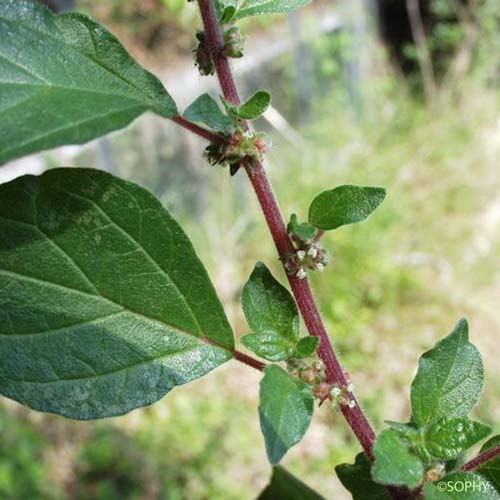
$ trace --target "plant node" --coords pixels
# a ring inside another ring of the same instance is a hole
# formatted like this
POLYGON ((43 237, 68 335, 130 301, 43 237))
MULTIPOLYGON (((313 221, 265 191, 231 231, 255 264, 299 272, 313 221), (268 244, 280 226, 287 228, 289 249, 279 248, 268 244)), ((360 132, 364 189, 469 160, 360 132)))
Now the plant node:
POLYGON ((265 139, 265 135, 261 133, 255 133, 247 131, 238 131, 231 135, 227 136, 225 141, 220 144, 210 144, 205 150, 205 155, 211 165, 219 165, 225 167, 230 166, 231 175, 234 175, 241 165, 248 161, 251 166, 254 161, 261 161, 263 153, 267 150, 268 145, 265 139))

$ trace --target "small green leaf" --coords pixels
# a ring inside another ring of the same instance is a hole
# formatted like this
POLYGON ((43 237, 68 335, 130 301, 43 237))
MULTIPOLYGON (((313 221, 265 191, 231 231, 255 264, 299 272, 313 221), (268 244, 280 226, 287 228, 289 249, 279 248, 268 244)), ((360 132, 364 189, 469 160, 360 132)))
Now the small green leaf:
POLYGON ((416 441, 417 437, 419 434, 418 430, 412 423, 407 423, 409 424, 392 421, 386 420, 385 423, 394 431, 401 437, 408 439, 411 442, 416 441))
POLYGON ((247 17, 268 14, 277 14, 291 12, 309 4, 312 0, 243 0, 233 20, 235 20, 247 17))
POLYGON ((308 428, 313 414, 314 402, 310 386, 298 379, 291 377, 287 372, 277 365, 270 365, 265 369, 265 373, 260 385, 260 398, 259 413, 261 429, 265 440, 267 454, 271 464, 277 464, 291 447, 300 442, 308 428))
POLYGON ((354 464, 340 464, 335 467, 336 472, 339 479, 342 484, 352 495, 353 500, 391 500, 392 498, 386 488, 386 487, 374 482, 371 476, 371 465, 369 460, 364 453, 359 453, 356 457, 354 464))
POLYGON ((268 107, 271 101, 271 97, 269 93, 265 91, 257 91, 250 99, 243 104, 237 108, 237 113, 240 118, 247 120, 252 120, 257 118, 263 114, 268 107))
POLYGON ((500 497, 491 483, 486 480, 480 475, 473 473, 453 473, 446 476, 441 480, 435 483, 427 482, 424 486, 424 500, 499 500, 500 497))
POLYGON ((289 291, 278 282, 263 263, 258 261, 248 281, 243 288, 242 299, 243 310, 248 323, 254 334, 274 332, 288 341, 295 343, 298 338, 299 330, 299 318, 296 304, 289 291))
POLYGON ((424 471, 423 465, 419 458, 410 452, 403 439, 399 437, 397 433, 391 430, 385 430, 380 433, 375 443, 373 450, 375 460, 372 469, 372 476, 375 481, 381 484, 400 486, 407 486, 414 489, 421 482, 424 471))
POLYGON ((145 111, 151 111, 167 118, 176 114, 176 107, 172 99, 158 79, 135 62, 116 38, 98 23, 82 14, 72 13, 54 15, 36 3, 23 0, 3 0, 0 4, 0 37, 2 41, 0 53, 0 164, 20 156, 66 144, 80 144, 125 126, 145 111))
POLYGON ((92 419, 118 415, 157 401, 173 388, 202 376, 231 358, 233 346, 232 332, 207 273, 182 229, 154 196, 138 186, 97 170, 68 168, 50 170, 39 177, 25 176, 0 186, 0 393, 36 410, 57 413, 74 419, 92 419))
POLYGON ((301 338, 297 344, 293 356, 299 359, 306 358, 312 355, 316 350, 319 343, 319 338, 312 336, 306 336, 308 337, 301 338))
POLYGON ((349 185, 343 185, 328 191, 324 191, 315 197, 310 206, 309 211, 309 223, 318 228, 324 230, 332 230, 344 225, 359 222, 365 220, 382 202, 386 195, 385 189, 377 187, 364 187, 349 185))
POLYGON ((432 456, 439 459, 448 460, 454 459, 471 447, 488 436, 491 431, 490 427, 481 423, 472 421, 464 417, 458 417, 450 418, 446 417, 433 423, 426 429, 424 437, 426 448, 432 456))
POLYGON ((269 484, 259 496, 257 500, 325 500, 324 498, 281 466, 274 466, 271 480, 269 484))
POLYGON ((298 238, 304 242, 310 241, 316 235, 317 231, 315 227, 310 224, 306 223, 299 223, 298 219, 296 214, 292 214, 288 223, 287 228, 288 233, 294 235, 298 238))
POLYGON ((217 103, 209 94, 205 93, 200 96, 185 110, 184 115, 185 118, 192 121, 206 124, 210 128, 217 131, 225 132, 231 129, 234 125, 234 121, 222 112, 217 103))
POLYGON ((218 17, 220 24, 223 25, 229 23, 233 18, 235 14, 237 9, 238 1, 236 0, 215 0, 215 4, 218 17))
POLYGON ((257 334, 250 334, 241 338, 242 343, 250 350, 262 358, 273 362, 282 361, 288 358, 293 347, 293 345, 281 336, 276 333, 271 331, 272 332, 264 332, 257 334))
MULTIPOLYGON (((477 472, 486 478, 495 486, 496 490, 500 493, 500 455, 496 456, 496 457, 485 463, 479 468, 478 467, 477 472)), ((487 441, 481 448, 480 453, 483 453, 487 451, 500 445, 500 435, 496 435, 487 441)))
POLYGON ((468 325, 466 320, 462 319, 457 324, 452 333, 437 343, 435 347, 422 355, 419 362, 418 370, 411 387, 411 400, 414 419, 419 426, 423 427, 432 422, 444 417, 463 417, 467 416, 478 400, 483 386, 483 366, 480 353, 468 340, 468 325))

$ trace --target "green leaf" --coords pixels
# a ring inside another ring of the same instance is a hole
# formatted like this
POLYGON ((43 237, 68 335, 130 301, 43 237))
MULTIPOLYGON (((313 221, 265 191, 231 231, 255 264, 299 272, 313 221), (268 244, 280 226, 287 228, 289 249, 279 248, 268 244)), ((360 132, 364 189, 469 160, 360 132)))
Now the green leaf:
POLYGON ((235 14, 237 9, 238 1, 236 0, 222 0, 224 1, 215 0, 215 5, 217 13, 218 18, 221 25, 229 23, 233 18, 235 14))
POLYGON ((286 340, 295 343, 298 338, 299 330, 299 318, 296 304, 289 291, 278 282, 263 263, 258 262, 243 289, 242 296, 242 304, 244 313, 248 323, 254 333, 265 333, 274 332, 286 340))
POLYGON ((439 459, 448 460, 455 459, 465 451, 488 436, 491 431, 490 427, 481 423, 472 421, 464 417, 460 417, 448 418, 446 417, 433 423, 426 429, 424 437, 426 448, 432 456, 439 459))
POLYGON ((242 343, 250 350, 262 358, 267 360, 276 362, 285 360, 289 357, 290 353, 293 349, 293 345, 285 339, 276 333, 271 331, 272 332, 264 332, 257 334, 250 334, 241 338, 242 343))
POLYGON ((324 498, 281 466, 274 466, 271 480, 269 484, 259 496, 257 500, 276 500, 280 499, 287 500, 325 500, 324 498))
POLYGON ((424 500, 499 500, 500 497, 492 485, 481 476, 473 473, 453 473, 446 476, 441 480, 435 483, 427 482, 424 486, 424 500))
POLYGON ((36 410, 58 413, 75 419, 91 419, 117 415, 155 402, 176 386, 200 377, 229 359, 233 348, 232 332, 214 289, 189 240, 175 220, 148 191, 95 169, 54 169, 39 177, 25 176, 0 186, 0 393, 36 410))
POLYGON ((310 386, 298 379, 291 377, 287 372, 277 365, 270 365, 265 369, 265 373, 260 385, 260 400, 259 413, 261 429, 265 440, 267 454, 271 464, 277 464, 291 447, 300 442, 308 428, 313 414, 314 402, 310 386))
POLYGON ((328 191, 324 191, 315 197, 310 206, 309 211, 309 223, 318 228, 324 230, 332 230, 344 225, 359 222, 365 220, 382 202, 386 195, 385 189, 377 187, 364 187, 349 185, 343 185, 328 191))
POLYGON ((294 353, 294 357, 299 359, 306 358, 312 355, 316 350, 319 343, 319 338, 312 336, 306 336, 308 337, 301 338, 297 344, 294 353))
POLYGON ((299 223, 298 219, 296 214, 292 214, 288 223, 287 228, 288 233, 294 235, 304 242, 308 242, 316 235, 317 231, 315 227, 310 224, 306 223, 299 223))
POLYGON ((270 14, 277 14, 291 12, 309 4, 312 0, 243 0, 234 17, 235 20, 251 16, 270 14))
POLYGON ((36 3, 23 0, 5 0, 0 3, 0 96, 0 164, 16 157, 66 144, 80 144, 125 126, 142 113, 149 110, 167 118, 176 114, 176 106, 158 79, 135 62, 115 37, 95 21, 81 14, 73 13, 54 15, 36 3))
POLYGON ((375 443, 373 450, 375 460, 372 470, 372 476, 375 481, 381 484, 400 486, 407 486, 414 489, 422 479, 424 471, 423 465, 419 458, 410 452, 403 439, 399 437, 397 433, 391 430, 385 430, 380 433, 375 443))
POLYGON ((437 343, 435 347, 422 355, 419 362, 418 370, 411 387, 411 400, 414 419, 417 424, 422 427, 443 417, 463 417, 467 416, 478 400, 483 386, 483 366, 480 354, 474 345, 468 341, 468 325, 466 320, 462 319, 457 324, 452 333, 437 343))
MULTIPOLYGON (((486 478, 495 486, 496 490, 500 493, 500 455, 497 455, 496 457, 484 463, 481 467, 477 469, 477 472, 486 478)), ((487 451, 500 445, 500 435, 496 435, 487 441, 481 448, 480 453, 483 453, 487 451)))
POLYGON ((217 131, 225 132, 231 129, 234 125, 234 121, 222 112, 217 103, 209 94, 205 93, 198 97, 184 112, 184 117, 189 120, 206 124, 210 128, 217 131))
POLYGON ((371 466, 370 462, 364 453, 359 453, 356 457, 354 464, 340 464, 335 467, 336 472, 339 479, 342 484, 352 495, 353 500, 391 500, 392 498, 386 488, 386 487, 376 483, 372 479, 370 470, 371 466))
POLYGON ((243 104, 237 108, 237 113, 240 118, 248 120, 252 120, 257 118, 263 114, 268 107, 271 101, 271 97, 269 93, 265 91, 257 91, 250 99, 243 104))
POLYGON ((394 431, 401 437, 405 438, 412 442, 416 441, 417 437, 419 433, 415 426, 410 423, 407 424, 393 421, 386 420, 385 423, 394 431))

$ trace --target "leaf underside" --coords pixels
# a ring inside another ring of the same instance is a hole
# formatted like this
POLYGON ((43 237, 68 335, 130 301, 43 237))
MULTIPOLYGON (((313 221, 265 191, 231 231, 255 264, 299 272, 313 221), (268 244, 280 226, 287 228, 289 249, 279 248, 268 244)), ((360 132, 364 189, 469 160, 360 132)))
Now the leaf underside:
POLYGON ((186 235, 172 217, 150 193, 139 187, 99 171, 87 169, 54 169, 39 177, 25 176, 0 186, 0 393, 37 410, 57 413, 76 419, 91 419, 117 415, 153 403, 174 387, 204 375, 230 358, 233 347, 232 332, 209 278, 186 235))
POLYGON ((0 164, 20 156, 66 144, 80 144, 125 126, 142 113, 149 110, 168 118, 176 114, 176 106, 158 79, 135 62, 115 37, 95 21, 82 14, 72 13, 54 15, 42 6, 23 0, 3 0, 0 7, 0 164))

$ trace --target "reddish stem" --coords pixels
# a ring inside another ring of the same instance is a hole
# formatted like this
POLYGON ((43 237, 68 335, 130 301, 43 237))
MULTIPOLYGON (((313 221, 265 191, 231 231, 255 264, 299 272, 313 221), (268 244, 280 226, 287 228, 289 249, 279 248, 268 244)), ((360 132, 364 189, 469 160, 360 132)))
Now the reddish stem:
POLYGON ((220 143, 224 140, 221 136, 210 131, 186 119, 179 115, 176 115, 171 118, 172 121, 186 129, 207 140, 213 143, 220 143))
POLYGON ((465 472, 472 471, 476 469, 485 463, 499 456, 500 456, 500 445, 493 448, 482 453, 473 459, 461 466, 460 470, 465 472))
MULTIPOLYGON (((294 276, 287 275, 293 293, 309 333, 320 338, 320 344, 318 348, 318 354, 324 363, 328 382, 346 386, 348 382, 347 377, 340 364, 334 351, 315 302, 307 279, 299 279, 294 276)), ((284 263, 288 254, 295 250, 289 238, 282 215, 263 166, 260 162, 247 163, 245 168, 260 204, 280 258, 284 263)), ((225 98, 235 105, 240 105, 240 100, 228 61, 222 52, 223 40, 214 6, 211 0, 198 0, 206 38, 214 63, 222 90, 225 98)), ((372 448, 376 435, 357 401, 353 409, 343 404, 340 409, 368 457, 373 458, 372 448)))
POLYGON ((266 368, 266 364, 258 360, 239 351, 235 350, 233 350, 233 355, 235 359, 243 363, 260 371, 262 371, 266 368))

